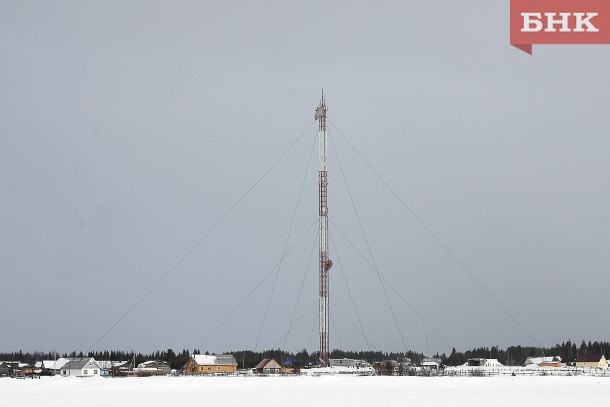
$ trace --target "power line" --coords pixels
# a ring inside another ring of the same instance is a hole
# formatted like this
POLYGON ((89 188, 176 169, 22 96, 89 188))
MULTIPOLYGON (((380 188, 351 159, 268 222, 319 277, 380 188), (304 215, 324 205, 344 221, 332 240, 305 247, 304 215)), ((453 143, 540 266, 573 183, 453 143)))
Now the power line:
POLYGON ((331 323, 335 332, 335 336, 337 339, 338 344, 339 342, 340 349, 344 349, 339 336, 338 333, 332 314, 329 314, 331 323))
POLYGON ((312 248, 305 271, 301 284, 295 305, 293 309, 292 317, 288 326, 288 330, 285 336, 285 340, 283 344, 282 349, 283 350, 285 349, 288 337, 293 327, 293 323, 297 308, 301 298, 302 292, 311 263, 312 258, 315 250, 317 241, 319 236, 318 232, 316 234, 312 248))
MULTIPOLYGON (((269 271, 249 293, 232 311, 213 331, 204 341, 198 348, 203 348, 207 343, 241 307, 254 293, 263 283, 279 265, 278 261, 269 271)), ((286 253, 284 257, 288 256, 292 251, 317 222, 317 218, 314 222, 312 222, 308 228, 290 248, 286 253)))
MULTIPOLYGON (((356 325, 338 306, 333 300, 330 300, 330 302, 333 306, 346 321, 353 327, 355 331, 361 335, 365 340, 366 342, 366 337, 363 331, 360 330, 356 325)), ((377 349, 373 344, 369 342, 373 349, 377 349)))
POLYGON ((332 137, 330 137, 332 147, 334 152, 350 199, 363 236, 376 272, 386 300, 404 347, 406 352, 408 350, 404 336, 398 322, 396 315, 392 306, 376 263, 366 234, 360 217, 358 212, 341 163, 339 157, 337 150, 335 147, 332 137))
MULTIPOLYGON (((434 332, 437 337, 449 348, 452 348, 447 342, 423 317, 420 313, 415 310, 412 306, 391 284, 384 276, 379 273, 380 278, 389 286, 408 307, 429 329, 434 332)), ((344 239, 369 266, 374 270, 374 266, 366 257, 341 230, 332 220, 330 220, 333 225, 344 239)))
POLYGON ((314 324, 312 325, 312 329, 311 329, 307 344, 304 349, 308 349, 310 344, 313 333, 317 324, 319 320, 319 315, 320 314, 316 313, 316 317, 314 320, 314 324))
MULTIPOLYGON (((274 345, 275 349, 281 342, 286 340, 288 338, 289 334, 304 318, 311 310, 317 302, 315 299, 312 303, 306 310, 296 321, 291 327, 289 331, 274 345)), ((285 341, 284 343, 284 347, 282 348, 282 352, 284 352, 285 346, 285 341)))
POLYGON ((478 286, 482 291, 486 293, 507 316, 525 333, 539 346, 543 346, 508 310, 476 277, 458 258, 422 220, 404 201, 395 191, 356 148, 343 134, 329 118, 331 124, 354 151, 362 160, 366 165, 379 179, 389 190, 395 197, 408 211, 439 245, 478 286))
POLYGON ((360 317, 354 300, 341 262, 334 241, 331 234, 329 233, 329 239, 334 250, 336 258, 348 292, 352 305, 360 327, 362 331, 366 344, 369 350, 371 350, 370 344, 367 337, 360 317))
POLYGON ((218 226, 245 198, 267 175, 297 143, 302 138, 315 122, 314 120, 289 146, 279 157, 257 180, 224 214, 183 256, 179 258, 175 265, 170 268, 146 293, 137 300, 135 304, 131 307, 100 337, 91 345, 87 351, 88 352, 104 338, 126 317, 151 293, 190 255, 218 226))
POLYGON ((291 234, 301 198, 306 179, 315 145, 315 141, 312 145, 306 167, 301 186, 300 187, 298 197, 290 224, 289 230, 285 241, 281 257, 267 305, 265 311, 263 320, 262 320, 254 350, 256 352, 258 345, 268 313, 277 282, 279 275, 281 271, 282 262, 291 234))

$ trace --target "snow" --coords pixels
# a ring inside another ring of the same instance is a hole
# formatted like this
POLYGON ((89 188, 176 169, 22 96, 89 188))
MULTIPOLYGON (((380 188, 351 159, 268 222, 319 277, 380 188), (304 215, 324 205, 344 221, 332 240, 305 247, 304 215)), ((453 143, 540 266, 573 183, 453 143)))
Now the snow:
POLYGON ((538 365, 544 362, 552 362, 557 361, 561 362, 561 357, 557 356, 550 356, 546 357, 528 357, 525 362, 525 365, 535 364, 538 365))
POLYGON ((65 358, 59 358, 56 360, 45 360, 41 362, 36 362, 34 366, 34 367, 38 368, 42 368, 43 363, 45 368, 49 369, 58 370, 62 368, 65 364, 69 362, 69 359, 65 358))
POLYGON ((194 357, 195 361, 198 365, 215 365, 216 363, 216 357, 213 355, 204 355, 199 354, 195 355, 191 355, 194 357))
POLYGON ((138 378, 82 378, 44 377, 39 380, 0 378, 0 390, 3 405, 38 405, 72 407, 87 405, 106 406, 143 406, 152 407, 172 405, 198 405, 214 403, 225 406, 310 406, 318 400, 322 406, 402 406, 406 405, 427 406, 536 406, 545 405, 562 406, 587 405, 606 402, 610 396, 610 378, 583 376, 569 377, 409 377, 351 376, 338 375, 314 377, 162 377, 138 378))

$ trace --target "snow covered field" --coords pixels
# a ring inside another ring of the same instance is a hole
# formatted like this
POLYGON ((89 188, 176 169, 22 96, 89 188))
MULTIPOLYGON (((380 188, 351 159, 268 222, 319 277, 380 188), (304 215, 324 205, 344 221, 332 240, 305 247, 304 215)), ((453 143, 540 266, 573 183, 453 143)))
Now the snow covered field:
POLYGON ((610 378, 579 377, 382 377, 329 376, 325 377, 164 377, 107 379, 103 378, 72 378, 48 377, 37 380, 0 379, 0 406, 35 405, 70 407, 80 406, 144 406, 149 407, 164 406, 203 405, 212 404, 222 406, 310 406, 317 401, 320 405, 347 406, 498 406, 555 406, 593 405, 610 401, 610 378))

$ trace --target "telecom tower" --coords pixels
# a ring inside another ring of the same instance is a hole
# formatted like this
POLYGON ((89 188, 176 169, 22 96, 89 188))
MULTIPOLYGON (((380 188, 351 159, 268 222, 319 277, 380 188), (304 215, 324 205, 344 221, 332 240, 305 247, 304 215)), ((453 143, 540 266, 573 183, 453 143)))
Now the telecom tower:
POLYGON ((319 154, 319 236, 320 240, 319 249, 319 322, 320 344, 320 361, 324 366, 329 366, 329 288, 328 271, 332 266, 332 262, 329 258, 328 241, 328 224, 327 181, 327 108, 325 102, 323 90, 322 97, 315 113, 315 120, 318 120, 319 154))

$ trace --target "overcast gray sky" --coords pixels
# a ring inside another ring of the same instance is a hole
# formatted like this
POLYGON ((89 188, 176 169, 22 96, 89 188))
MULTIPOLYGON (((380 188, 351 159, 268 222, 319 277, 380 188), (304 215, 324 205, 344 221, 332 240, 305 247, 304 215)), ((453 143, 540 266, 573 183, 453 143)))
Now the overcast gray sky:
MULTIPOLYGON (((339 135, 344 134, 419 217, 526 329, 545 346, 569 339, 608 339, 606 311, 609 297, 610 233, 609 46, 535 46, 533 57, 509 46, 509 1, 463 1, 311 1, 307 2, 187 1, 5 1, 0 4, 0 231, 1 323, 0 350, 86 350, 177 262, 218 220, 311 123, 322 87, 327 94, 332 137, 380 273, 450 345, 462 350, 476 346, 535 344, 459 267, 364 164, 339 135)), ((94 348, 98 349, 191 349, 200 345, 280 259, 315 134, 315 125, 200 246, 94 348)), ((376 275, 331 225, 331 233, 338 250, 331 274, 331 348, 367 349, 362 337, 351 324, 358 324, 338 263, 340 259, 369 341, 375 349, 404 350, 376 275)), ((315 237, 315 227, 283 262, 258 349, 282 346, 315 237)), ((273 274, 202 349, 215 352, 254 347, 274 280, 273 274)), ((364 255, 368 253, 332 147, 329 163, 330 218, 364 255)), ((316 252, 295 314, 306 314, 287 339, 288 350, 317 349, 316 307, 317 291, 316 252)), ((425 351, 428 334, 430 353, 451 351, 388 287, 389 296, 409 349, 425 351)), ((308 174, 289 243, 302 235, 317 216, 317 174, 314 160, 308 174)))

